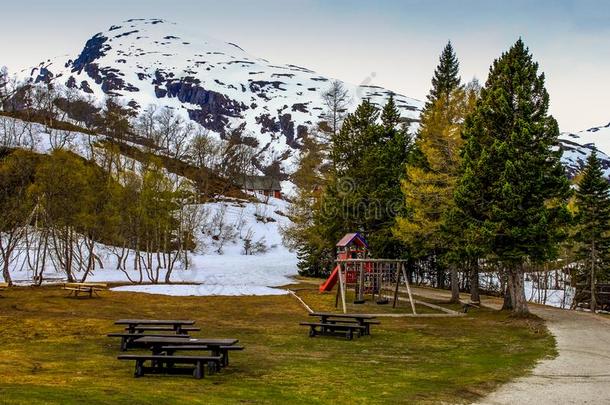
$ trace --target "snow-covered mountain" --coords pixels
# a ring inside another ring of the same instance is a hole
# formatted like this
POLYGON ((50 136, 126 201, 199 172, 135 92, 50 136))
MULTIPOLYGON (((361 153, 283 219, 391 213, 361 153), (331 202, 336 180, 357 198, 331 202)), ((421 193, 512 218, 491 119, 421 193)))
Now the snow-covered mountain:
POLYGON ((605 176, 610 179, 610 123, 604 126, 595 127, 575 133, 562 133, 560 139, 562 146, 563 152, 562 161, 571 177, 581 170, 592 150, 597 149, 599 157, 601 161, 605 176))
MULTIPOLYGON (((308 128, 318 123, 324 108, 321 95, 328 88, 332 80, 304 67, 292 65, 278 65, 248 53, 237 45, 206 37, 188 35, 178 25, 159 19, 132 19, 98 34, 88 40, 80 53, 66 59, 47 60, 27 73, 36 82, 58 82, 100 101, 112 94, 137 111, 153 104, 174 108, 206 128, 224 137, 236 130, 248 144, 289 160, 292 150, 299 148, 300 139, 308 128)), ((365 97, 380 106, 384 104, 391 91, 376 86, 364 85, 352 85, 345 83, 353 109, 365 97)), ((403 117, 408 120, 418 120, 422 102, 395 93, 395 99, 403 117)))
MULTIPOLYGON (((191 35, 177 25, 160 19, 131 19, 95 35, 86 42, 82 50, 75 50, 74 55, 47 60, 25 74, 34 82, 54 82, 68 87, 100 103, 108 96, 115 96, 136 111, 140 111, 153 104, 172 108, 223 138, 238 136, 242 141, 260 150, 260 168, 278 158, 283 161, 282 168, 285 173, 290 173, 294 166, 294 150, 299 148, 300 140, 306 131, 321 120, 324 109, 322 93, 328 89, 332 79, 301 66, 276 64, 250 54, 235 44, 199 35, 191 35)), ((564 163, 571 177, 580 170, 594 146, 599 150, 606 174, 610 178, 610 124, 603 127, 595 127, 575 134, 563 132, 561 139, 564 163)), ((376 86, 345 84, 353 110, 365 97, 381 107, 392 93, 403 116, 407 121, 418 121, 423 102, 376 86)))

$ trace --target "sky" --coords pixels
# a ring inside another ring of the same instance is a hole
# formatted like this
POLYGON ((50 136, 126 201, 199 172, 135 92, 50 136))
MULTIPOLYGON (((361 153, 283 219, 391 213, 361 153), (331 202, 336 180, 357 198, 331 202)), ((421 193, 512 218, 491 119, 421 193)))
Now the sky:
POLYGON ((423 100, 429 91, 431 77, 443 47, 451 39, 458 56, 463 80, 468 81, 475 77, 484 83, 490 64, 521 37, 529 47, 546 76, 551 102, 551 112, 559 122, 562 131, 576 131, 610 123, 610 110, 606 102, 610 89, 610 1, 598 0, 394 0, 171 0, 113 0, 95 1, 73 0, 38 0, 20 1, 0 0, 0 63, 13 71, 35 65, 48 58, 63 55, 76 56, 92 35, 130 18, 162 18, 176 23, 192 32, 204 34, 237 44, 250 53, 277 63, 289 63, 307 67, 324 75, 355 84, 366 83, 385 87, 397 93, 423 100))

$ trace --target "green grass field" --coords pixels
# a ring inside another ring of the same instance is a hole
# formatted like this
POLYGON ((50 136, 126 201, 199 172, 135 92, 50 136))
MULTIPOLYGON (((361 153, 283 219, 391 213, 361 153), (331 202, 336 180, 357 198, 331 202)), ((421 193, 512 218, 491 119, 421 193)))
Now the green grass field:
MULTIPOLYGON (((254 297, 173 297, 130 293, 106 292, 96 299, 69 299, 58 287, 13 288, 4 292, 0 304, 0 404, 217 404, 334 403, 365 404, 386 403, 466 403, 475 400, 500 384, 528 372, 538 360, 555 354, 554 343, 541 321, 535 319, 519 320, 510 318, 507 314, 482 309, 470 311, 467 317, 451 318, 381 318, 382 325, 372 328, 372 336, 351 341, 321 337, 311 339, 298 323, 309 318, 301 305, 292 296, 254 297), (117 361, 118 340, 105 337, 106 333, 121 330, 112 322, 120 318, 186 318, 195 320, 202 330, 192 336, 238 338, 247 350, 233 354, 230 366, 218 374, 198 380, 184 376, 148 376, 138 379, 133 378, 133 363, 117 361)), ((312 288, 311 284, 292 286, 304 291, 310 305, 316 310, 334 308, 335 294, 315 294, 302 288, 312 288)))

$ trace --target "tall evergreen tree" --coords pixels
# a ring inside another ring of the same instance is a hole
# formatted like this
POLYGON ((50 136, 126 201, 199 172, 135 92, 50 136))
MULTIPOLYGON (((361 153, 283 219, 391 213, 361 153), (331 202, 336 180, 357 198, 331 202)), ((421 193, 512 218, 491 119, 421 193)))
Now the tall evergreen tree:
MULTIPOLYGON (((458 176, 460 157, 460 150, 464 142, 461 136, 461 128, 464 120, 473 109, 476 99, 476 91, 457 88, 447 97, 441 96, 432 107, 425 110, 422 116, 421 127, 416 144, 426 161, 428 166, 422 167, 416 164, 409 164, 406 168, 406 177, 402 184, 402 189, 408 210, 407 215, 397 217, 394 233, 415 251, 419 250, 417 255, 421 257, 430 256, 447 259, 446 254, 451 246, 448 234, 444 232, 447 211, 451 211, 453 204, 453 193, 458 176)), ((453 301, 459 301, 459 291, 456 266, 453 260, 444 260, 446 264, 451 264, 453 301)))
POLYGON ((426 109, 430 108, 440 97, 448 98, 452 91, 459 87, 461 82, 459 75, 459 63, 456 54, 450 41, 449 41, 443 50, 439 60, 439 63, 435 70, 432 80, 432 87, 428 96, 427 97, 426 109))
POLYGON ((610 185, 603 175, 602 169, 596 151, 593 151, 588 159, 576 192, 576 204, 577 208, 576 221, 576 232, 575 239, 579 244, 576 256, 585 263, 577 274, 576 280, 579 284, 587 282, 591 292, 590 310, 595 311, 597 306, 596 297, 594 293, 596 283, 601 280, 605 281, 608 277, 608 267, 610 256, 610 185))
MULTIPOLYGON (((428 96, 428 100, 422 112, 421 119, 421 125, 417 135, 417 139, 412 148, 408 157, 408 168, 405 180, 407 189, 411 182, 422 176, 427 176, 429 180, 435 177, 433 163, 429 162, 427 154, 435 148, 440 148, 441 144, 434 146, 435 141, 443 137, 442 132, 449 127, 453 125, 447 113, 452 102, 451 97, 452 93, 461 88, 459 75, 459 63, 450 41, 445 47, 440 57, 439 64, 436 68, 432 80, 432 87, 428 96), (430 148, 425 152, 426 143, 430 148), (410 173, 416 174, 412 177, 410 173)), ((406 235, 411 232, 404 228, 398 231, 403 241, 409 244, 411 253, 416 257, 429 263, 436 275, 438 287, 445 287, 445 269, 439 259, 440 252, 435 248, 440 244, 430 244, 431 238, 413 240, 406 235)), ((398 222, 398 228, 412 221, 419 222, 414 216, 416 211, 422 213, 421 209, 426 210, 423 206, 416 207, 409 204, 416 204, 417 196, 412 202, 407 196, 406 207, 412 217, 406 222, 398 222)), ((424 227, 419 227, 418 232, 423 231, 424 227)), ((449 166, 456 160, 450 159, 449 166)), ((402 192, 408 192, 404 187, 402 192)), ((434 229, 440 229, 433 226, 434 229)))
POLYGON ((524 272, 526 265, 552 259, 556 253, 558 244, 565 235, 564 229, 568 216, 566 201, 569 194, 569 185, 560 161, 561 151, 557 148, 559 132, 557 122, 548 113, 549 97, 544 85, 544 74, 538 74, 538 65, 520 38, 510 49, 494 62, 474 114, 468 121, 464 134, 467 140, 463 155, 462 175, 456 191, 456 203, 465 219, 466 229, 479 236, 491 258, 496 259, 505 269, 513 311, 518 314, 529 313, 524 290, 524 272))
MULTIPOLYGON (((299 259, 299 268, 303 274, 321 275, 335 257, 335 244, 344 233, 357 231, 363 233, 369 241, 372 253, 376 257, 396 258, 403 254, 402 243, 393 234, 394 217, 404 211, 404 200, 396 197, 400 195, 400 183, 410 146, 410 139, 406 127, 401 124, 400 115, 391 96, 381 112, 367 100, 363 101, 352 114, 347 116, 340 130, 331 140, 329 156, 332 163, 321 179, 322 189, 299 191, 299 198, 291 213, 294 220, 293 225, 282 232, 290 247, 297 248, 299 259)), ((299 179, 305 180, 313 174, 314 167, 319 164, 320 156, 308 153, 302 156, 300 168, 297 172, 299 179), (313 160, 318 162, 312 166, 313 160)))
POLYGON ((381 121, 385 129, 389 131, 396 129, 400 123, 400 114, 396 106, 393 93, 391 94, 382 110, 381 117, 381 121))

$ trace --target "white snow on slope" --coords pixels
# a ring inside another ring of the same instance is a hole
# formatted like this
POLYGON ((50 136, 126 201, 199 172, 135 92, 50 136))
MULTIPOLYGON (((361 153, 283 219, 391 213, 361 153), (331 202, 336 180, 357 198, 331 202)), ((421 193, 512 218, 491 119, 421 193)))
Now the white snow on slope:
MULTIPOLYGON (((260 148, 269 152, 263 158, 269 159, 275 155, 291 155, 303 128, 316 126, 324 109, 321 96, 333 79, 321 75, 304 67, 276 64, 250 54, 234 44, 199 35, 191 35, 181 26, 159 19, 133 19, 113 27, 92 37, 78 56, 75 52, 72 57, 46 61, 24 74, 35 80, 46 80, 50 78, 100 102, 109 94, 115 95, 126 104, 133 103, 143 109, 152 104, 171 107, 186 117, 190 117, 219 135, 221 131, 229 133, 245 124, 245 135, 257 139, 260 148)), ((351 101, 349 109, 353 110, 364 98, 381 107, 393 92, 370 84, 365 80, 360 86, 344 83, 351 101)), ((395 93, 395 99, 402 116, 411 120, 418 120, 423 102, 395 93)), ((294 167, 294 158, 287 158, 283 167, 288 174, 294 167)))
POLYGON ((610 156, 610 123, 604 126, 594 127, 581 131, 575 134, 571 133, 562 133, 561 138, 575 142, 581 145, 595 145, 598 150, 610 156))
MULTIPOLYGON (((282 245, 279 228, 290 221, 284 214, 288 209, 289 202, 261 195, 256 195, 259 202, 232 200, 203 204, 198 207, 205 212, 205 222, 197 235, 198 247, 190 256, 189 266, 177 266, 171 277, 172 282, 196 284, 189 286, 178 285, 128 286, 118 289, 174 295, 253 295, 284 294, 285 290, 270 288, 290 284, 297 273, 296 256, 282 245), (247 238, 255 242, 260 241, 268 248, 267 252, 254 255, 244 255, 244 245, 247 238), (232 234, 221 248, 210 232, 214 226, 222 226, 232 234)), ((103 138, 75 132, 53 130, 42 125, 0 116, 0 146, 19 147, 41 153, 49 153, 60 145, 86 158, 91 159, 90 142, 103 138)), ((126 273, 116 269, 117 260, 112 247, 98 244, 95 251, 103 263, 103 269, 97 269, 87 280, 102 282, 129 282, 127 275, 136 280, 139 274, 133 269, 133 261, 128 259, 126 273)), ((31 284, 33 275, 22 258, 12 263, 11 271, 14 281, 20 284, 31 284)), ((65 274, 58 272, 53 262, 49 260, 44 273, 46 279, 56 282, 65 279, 65 274)), ((139 163, 124 156, 125 166, 131 166, 131 170, 138 170, 139 163)), ((165 272, 161 269, 159 279, 163 281, 165 272)), ((144 275, 143 282, 151 282, 144 275)), ((77 272, 76 277, 83 276, 77 272)))
MULTIPOLYGON (((188 269, 181 265, 172 272, 171 281, 178 284, 136 284, 117 287, 116 291, 129 291, 168 295, 195 295, 199 296, 216 295, 271 295, 286 294, 285 290, 276 288, 293 282, 293 277, 297 274, 296 255, 281 245, 279 226, 287 223, 288 219, 277 213, 286 208, 286 201, 271 198, 265 203, 226 202, 201 205, 202 208, 210 211, 210 216, 223 210, 227 225, 234 226, 237 232, 235 238, 227 243, 221 255, 216 251, 218 244, 204 232, 199 233, 199 247, 190 257, 188 269), (244 242, 242 238, 251 230, 253 240, 264 238, 269 251, 256 255, 243 255, 244 242), (274 222, 263 223, 257 220, 257 215, 273 218, 274 222)), ((98 245, 95 252, 102 258, 104 269, 98 269, 86 280, 96 282, 130 283, 129 278, 137 281, 139 273, 134 270, 132 260, 127 260, 127 268, 125 272, 116 269, 116 258, 110 246, 98 245)), ((13 263, 11 274, 17 284, 30 284, 32 280, 32 273, 26 269, 24 259, 13 263)), ((55 282, 65 279, 65 274, 57 271, 53 263, 49 262, 44 277, 55 282)), ((165 270, 161 269, 159 279, 164 280, 165 270)), ((144 274, 143 283, 151 283, 144 274)))
POLYGON ((610 179, 610 124, 600 127, 596 127, 576 133, 561 133, 560 138, 563 150, 562 162, 568 170, 569 174, 574 175, 583 168, 592 150, 596 149, 601 162, 605 177, 610 179))

